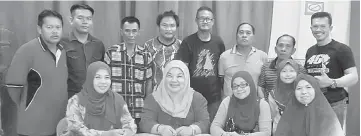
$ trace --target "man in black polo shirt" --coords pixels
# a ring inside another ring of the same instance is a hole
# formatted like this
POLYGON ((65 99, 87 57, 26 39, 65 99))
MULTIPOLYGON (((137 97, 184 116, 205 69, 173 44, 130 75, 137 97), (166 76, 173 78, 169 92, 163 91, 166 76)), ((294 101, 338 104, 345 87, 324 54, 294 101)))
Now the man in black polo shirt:
POLYGON ((358 80, 358 73, 355 64, 352 51, 348 46, 333 39, 331 37, 330 33, 333 27, 332 24, 332 18, 330 14, 326 12, 316 12, 311 17, 311 30, 313 35, 317 41, 317 44, 312 46, 307 50, 305 64, 304 66, 308 73, 318 79, 321 89, 334 110, 341 124, 345 131, 346 113, 347 109, 348 93, 344 87, 349 87, 355 84, 358 80))
POLYGON ((65 47, 67 55, 67 62, 69 75, 68 82, 68 98, 72 97, 72 96, 80 91, 85 80, 86 76, 86 69, 90 63, 97 61, 103 61, 104 56, 105 52, 105 48, 103 42, 89 34, 90 28, 92 27, 93 23, 92 19, 94 14, 94 9, 87 5, 83 5, 75 4, 70 8, 71 16, 70 18, 71 22, 72 30, 68 36, 68 37, 63 38, 61 44, 63 44, 65 47))

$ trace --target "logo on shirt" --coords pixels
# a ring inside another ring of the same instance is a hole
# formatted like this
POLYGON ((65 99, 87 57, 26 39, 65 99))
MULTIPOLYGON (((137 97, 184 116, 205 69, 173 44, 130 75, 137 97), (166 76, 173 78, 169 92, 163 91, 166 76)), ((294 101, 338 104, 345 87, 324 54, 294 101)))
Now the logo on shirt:
POLYGON ((203 49, 198 55, 198 61, 197 59, 196 69, 193 76, 195 77, 202 76, 206 77, 210 76, 214 76, 215 74, 214 68, 215 64, 213 62, 214 54, 211 54, 209 50, 203 49))
POLYGON ((316 54, 318 55, 314 55, 309 58, 306 63, 308 64, 307 69, 308 73, 321 73, 321 72, 323 69, 325 73, 328 73, 329 72, 329 68, 325 67, 329 64, 330 60, 330 58, 328 54, 316 54))

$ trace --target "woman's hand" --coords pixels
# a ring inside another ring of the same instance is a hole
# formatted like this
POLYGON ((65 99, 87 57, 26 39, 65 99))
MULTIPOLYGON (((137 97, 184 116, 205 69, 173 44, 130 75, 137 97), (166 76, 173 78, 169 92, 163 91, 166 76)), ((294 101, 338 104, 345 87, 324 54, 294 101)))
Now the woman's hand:
POLYGON ((114 129, 112 130, 111 130, 103 132, 101 136, 122 136, 127 133, 126 132, 124 129, 114 129))
POLYGON ((162 136, 176 136, 177 132, 176 134, 176 130, 174 130, 171 126, 167 125, 162 125, 160 126, 159 127, 159 134, 162 136))
POLYGON ((193 132, 193 129, 191 127, 187 126, 183 126, 178 128, 177 127, 176 132, 177 136, 192 136, 193 132))

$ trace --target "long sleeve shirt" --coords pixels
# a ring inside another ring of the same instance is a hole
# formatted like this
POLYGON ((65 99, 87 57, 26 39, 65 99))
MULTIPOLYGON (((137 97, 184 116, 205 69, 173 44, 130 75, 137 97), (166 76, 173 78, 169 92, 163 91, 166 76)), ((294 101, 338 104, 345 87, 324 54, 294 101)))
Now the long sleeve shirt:
MULTIPOLYGON (((66 116, 67 121, 69 125, 67 126, 70 128, 75 129, 83 135, 86 136, 101 136, 101 134, 106 131, 102 131, 88 128, 85 126, 84 121, 86 108, 83 106, 79 104, 78 96, 74 95, 71 99, 70 97, 67 107, 66 116)), ((126 104, 124 104, 123 109, 123 113, 120 119, 122 125, 122 129, 126 129, 130 130, 134 134, 136 133, 137 127, 134 121, 129 112, 128 108, 126 104)))
MULTIPOLYGON (((271 119, 271 115, 270 108, 268 104, 264 99, 260 99, 260 113, 258 122, 259 128, 259 132, 250 133, 250 135, 248 136, 270 136, 271 134, 271 124, 272 120, 271 119)), ((230 96, 229 96, 225 98, 220 105, 216 115, 211 125, 210 130, 212 136, 220 136, 225 132, 223 129, 225 125, 227 116, 228 109, 230 101, 230 96)), ((246 110, 248 109, 243 109, 246 110)))

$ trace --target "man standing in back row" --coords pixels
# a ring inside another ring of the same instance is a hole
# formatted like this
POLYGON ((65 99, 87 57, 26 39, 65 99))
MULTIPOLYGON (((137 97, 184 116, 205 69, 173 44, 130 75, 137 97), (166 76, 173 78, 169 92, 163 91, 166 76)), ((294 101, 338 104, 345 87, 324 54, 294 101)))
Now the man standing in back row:
POLYGON ((326 12, 316 12, 311 17, 311 30, 313 35, 317 41, 316 45, 314 45, 307 50, 306 57, 306 61, 304 66, 308 73, 318 79, 321 89, 331 106, 335 112, 345 132, 346 117, 348 98, 348 93, 344 87, 349 87, 357 83, 358 79, 358 74, 355 63, 352 51, 348 46, 333 39, 331 37, 330 33, 333 27, 331 14, 326 12))
POLYGON ((67 57, 67 62, 69 75, 68 82, 68 98, 72 97, 73 95, 77 93, 81 90, 86 78, 86 74, 87 68, 92 62, 98 61, 102 61, 105 53, 105 48, 103 42, 96 38, 92 36, 89 32, 93 24, 94 9, 87 5, 74 4, 70 9, 71 15, 70 19, 70 23, 72 27, 72 30, 68 36, 62 39, 61 44, 65 46, 67 57))
POLYGON ((208 103, 208 110, 210 117, 210 121, 212 121, 218 109, 218 107, 221 101, 221 89, 222 85, 219 77, 218 76, 218 63, 220 56, 225 50, 224 43, 220 37, 212 34, 211 31, 215 20, 214 18, 213 11, 209 7, 203 6, 197 10, 195 21, 198 26, 198 31, 195 33, 187 37, 183 40, 175 58, 184 62, 187 64, 190 72, 191 80, 191 86, 194 90, 199 92, 207 99, 208 103))

